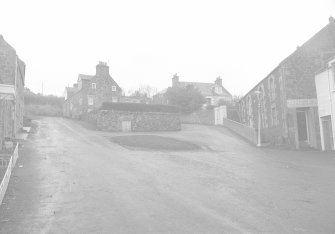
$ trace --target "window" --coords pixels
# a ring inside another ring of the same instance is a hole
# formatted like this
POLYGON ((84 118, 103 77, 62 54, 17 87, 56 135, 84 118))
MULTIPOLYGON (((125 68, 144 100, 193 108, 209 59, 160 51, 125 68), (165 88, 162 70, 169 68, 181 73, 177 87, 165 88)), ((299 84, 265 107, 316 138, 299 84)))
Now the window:
POLYGON ((217 94, 221 94, 222 92, 222 87, 217 86, 215 87, 215 91, 217 94))
POLYGON ((82 98, 79 99, 79 104, 82 105, 82 98))
POLYGON ((273 105, 271 107, 271 114, 272 122, 272 126, 274 126, 278 125, 277 112, 276 107, 277 106, 273 105))
POLYGON ((112 91, 116 91, 116 86, 112 86, 112 91))
POLYGON ((96 89, 96 83, 92 83, 92 89, 96 89))
POLYGON ((116 97, 112 97, 112 102, 118 102, 118 98, 116 97))
POLYGON ((92 96, 88 96, 88 105, 94 105, 94 100, 92 96))
POLYGON ((275 94, 275 80, 273 76, 271 76, 268 81, 269 90, 270 100, 274 100, 276 95, 275 94))

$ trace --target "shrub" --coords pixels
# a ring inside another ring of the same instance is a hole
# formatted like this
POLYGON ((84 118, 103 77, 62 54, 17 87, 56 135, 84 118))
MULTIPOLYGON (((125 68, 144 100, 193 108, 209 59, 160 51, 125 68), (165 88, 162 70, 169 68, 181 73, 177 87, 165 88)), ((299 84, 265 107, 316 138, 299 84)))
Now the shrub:
POLYGON ((176 106, 168 105, 148 104, 134 103, 103 103, 100 109, 101 110, 117 110, 121 111, 140 112, 156 112, 175 113, 179 113, 180 109, 176 106))

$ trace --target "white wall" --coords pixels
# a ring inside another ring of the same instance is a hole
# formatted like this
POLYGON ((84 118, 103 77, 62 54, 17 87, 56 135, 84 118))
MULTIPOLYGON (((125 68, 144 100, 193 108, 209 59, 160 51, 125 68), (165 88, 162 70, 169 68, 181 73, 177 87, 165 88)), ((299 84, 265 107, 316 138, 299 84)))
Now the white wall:
POLYGON ((328 81, 328 69, 316 75, 315 80, 317 93, 317 97, 319 114, 320 117, 324 116, 331 115, 331 109, 330 94, 329 89, 330 85, 328 81))

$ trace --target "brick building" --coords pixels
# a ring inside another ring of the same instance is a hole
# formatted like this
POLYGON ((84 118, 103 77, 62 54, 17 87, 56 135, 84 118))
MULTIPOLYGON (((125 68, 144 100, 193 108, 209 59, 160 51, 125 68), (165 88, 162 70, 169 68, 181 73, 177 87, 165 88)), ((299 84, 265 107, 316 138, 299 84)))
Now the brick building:
POLYGON ((21 60, 19 58, 14 48, 9 44, 5 41, 2 35, 0 35, 0 149, 1 149, 4 139, 12 139, 16 137, 18 132, 23 126, 24 100, 25 69, 25 63, 21 60))
POLYGON ((320 148, 320 133, 318 117, 317 98, 314 78, 315 74, 335 52, 335 20, 331 17, 328 24, 310 39, 284 60, 267 76, 245 95, 239 103, 239 106, 242 122, 252 128, 258 128, 258 106, 260 106, 261 129, 262 141, 270 142, 272 144, 284 144, 297 149, 307 147, 320 148), (260 91, 258 95, 256 91, 260 91))
POLYGON ((122 94, 122 90, 109 73, 109 68, 106 63, 100 61, 96 68, 96 75, 87 75, 79 74, 78 77, 77 83, 72 86, 74 87, 67 87, 65 90, 65 100, 63 106, 63 115, 66 117, 79 118, 83 116, 87 113, 92 110, 97 109, 105 102, 119 102, 122 94))

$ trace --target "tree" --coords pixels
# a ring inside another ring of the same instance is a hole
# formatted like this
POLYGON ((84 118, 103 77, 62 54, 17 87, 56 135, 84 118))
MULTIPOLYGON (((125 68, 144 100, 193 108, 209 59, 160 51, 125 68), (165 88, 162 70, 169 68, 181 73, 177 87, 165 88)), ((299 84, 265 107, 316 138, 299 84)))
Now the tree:
POLYGON ((165 95, 167 99, 169 104, 178 106, 180 107, 182 112, 185 113, 191 113, 201 108, 201 107, 206 101, 204 97, 201 94, 194 86, 191 85, 184 87, 169 87, 165 95))
POLYGON ((149 85, 140 85, 138 89, 134 90, 131 89, 127 91, 128 95, 129 96, 142 97, 146 97, 150 98, 158 92, 157 88, 153 87, 149 85))

